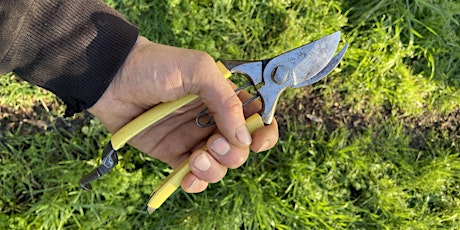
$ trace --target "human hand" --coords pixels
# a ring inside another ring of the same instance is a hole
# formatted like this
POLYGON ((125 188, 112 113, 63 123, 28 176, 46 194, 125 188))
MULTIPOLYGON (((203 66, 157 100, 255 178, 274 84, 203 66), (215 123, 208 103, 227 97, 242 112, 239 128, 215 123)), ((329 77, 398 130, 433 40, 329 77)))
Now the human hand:
POLYGON ((120 69, 108 88, 98 101, 88 111, 94 115, 113 133, 142 113, 160 103, 172 101, 190 94, 196 94, 201 99, 191 103, 176 111, 165 119, 153 125, 131 139, 128 143, 143 152, 168 164, 174 169, 189 157, 190 173, 185 176, 181 185, 185 192, 201 192, 207 187, 208 183, 213 183, 222 179, 226 173, 228 168, 236 168, 242 165, 247 159, 249 152, 249 146, 254 152, 264 151, 274 146, 278 139, 278 131, 276 121, 255 131, 251 136, 247 130, 244 118, 260 110, 261 104, 258 100, 250 104, 243 109, 241 101, 247 100, 251 96, 243 91, 237 95, 233 90, 234 85, 222 76, 213 59, 206 53, 199 51, 172 47, 154 43, 140 36, 120 69), (207 106, 216 123, 218 133, 216 127, 204 128, 198 127, 195 122, 195 116, 207 106), (205 144, 209 147, 207 151, 200 149, 205 144))

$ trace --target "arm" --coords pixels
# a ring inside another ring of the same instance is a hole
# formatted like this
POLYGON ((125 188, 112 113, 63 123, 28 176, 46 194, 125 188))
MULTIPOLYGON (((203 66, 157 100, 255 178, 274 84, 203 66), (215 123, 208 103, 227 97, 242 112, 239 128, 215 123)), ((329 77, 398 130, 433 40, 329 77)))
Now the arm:
POLYGON ((101 1, 89 0, 59 0, 53 1, 35 0, 2 0, 0 4, 0 29, 0 73, 13 72, 28 82, 38 85, 51 91, 64 101, 67 106, 66 115, 70 115, 92 106, 104 92, 117 72, 136 41, 138 34, 138 28, 124 20, 122 16, 101 1))

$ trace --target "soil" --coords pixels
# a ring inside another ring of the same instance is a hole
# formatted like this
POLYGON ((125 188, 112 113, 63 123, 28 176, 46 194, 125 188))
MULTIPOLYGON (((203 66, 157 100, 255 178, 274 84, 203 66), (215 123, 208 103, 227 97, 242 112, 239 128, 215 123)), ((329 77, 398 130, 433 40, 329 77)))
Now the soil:
POLYGON ((281 101, 278 106, 277 113, 277 119, 281 131, 286 129, 286 119, 295 119, 301 124, 308 126, 316 126, 320 127, 324 126, 327 132, 330 133, 341 127, 346 127, 351 136, 365 130, 394 119, 402 121, 406 133, 412 137, 411 142, 411 147, 422 150, 428 147, 424 137, 428 136, 430 132, 447 133, 449 140, 458 140, 460 136, 460 108, 448 114, 437 114, 427 110, 419 117, 407 116, 400 112, 387 108, 376 108, 369 113, 357 112, 349 106, 342 106, 340 94, 333 98, 335 102, 332 106, 328 106, 326 102, 319 93, 310 92, 300 96, 292 101, 281 101))
MULTIPOLYGON (((341 105, 340 95, 334 98, 335 103, 329 107, 319 93, 309 92, 302 95, 297 95, 296 100, 281 100, 277 107, 276 117, 280 128, 280 135, 284 134, 287 127, 287 119, 292 120, 296 119, 298 123, 310 126, 324 127, 329 134, 339 127, 345 127, 350 131, 351 135, 375 126, 388 120, 397 118, 403 122, 406 132, 414 137, 410 147, 421 149, 426 148, 426 144, 423 138, 416 137, 424 137, 430 132, 434 131, 448 133, 450 139, 458 139, 460 136, 460 108, 446 115, 442 115, 427 111, 422 116, 414 117, 409 117, 390 109, 378 108, 369 113, 357 112, 352 109, 348 106, 341 105)), ((73 118, 64 118, 61 116, 52 116, 49 110, 57 109, 59 105, 55 104, 49 105, 36 105, 29 108, 20 108, 16 110, 12 108, 0 105, 0 130, 11 131, 19 131, 21 135, 25 135, 36 132, 44 132, 53 127, 70 131, 80 129, 83 125, 87 125, 93 117, 87 113, 80 114, 73 118)))
POLYGON ((58 110, 59 105, 57 103, 45 105, 37 104, 31 107, 21 107, 16 109, 2 105, 0 105, 0 130, 5 131, 18 132, 19 135, 25 135, 35 133, 42 133, 48 130, 52 127, 61 130, 71 131, 80 129, 83 125, 88 124, 92 118, 91 115, 85 112, 73 118, 65 118, 62 116, 55 116, 51 114, 50 110, 58 110))

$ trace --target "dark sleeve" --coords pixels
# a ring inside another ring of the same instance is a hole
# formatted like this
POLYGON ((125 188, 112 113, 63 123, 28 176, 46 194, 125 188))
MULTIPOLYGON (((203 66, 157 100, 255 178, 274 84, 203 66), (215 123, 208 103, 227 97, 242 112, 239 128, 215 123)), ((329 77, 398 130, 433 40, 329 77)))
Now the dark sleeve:
POLYGON ((0 0, 0 74, 12 72, 29 82, 49 90, 61 98, 67 106, 66 115, 70 115, 88 108, 94 104, 104 92, 136 41, 138 34, 138 28, 128 22, 118 13, 100 0, 0 0))

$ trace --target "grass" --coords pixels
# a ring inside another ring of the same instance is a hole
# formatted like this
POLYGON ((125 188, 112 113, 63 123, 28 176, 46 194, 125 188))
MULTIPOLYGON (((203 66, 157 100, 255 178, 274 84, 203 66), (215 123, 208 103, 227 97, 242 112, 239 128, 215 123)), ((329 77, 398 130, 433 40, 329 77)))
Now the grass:
POLYGON ((1 107, 0 158, 1 169, 0 229, 311 229, 455 229, 460 227, 460 160, 459 156, 460 36, 460 4, 454 0, 376 1, 231 1, 151 1, 105 0, 140 27, 143 35, 156 42, 207 51, 216 59, 257 59, 270 57, 339 30, 343 31, 343 41, 351 44, 343 63, 325 80, 305 89, 288 91, 280 102, 277 117, 280 123, 280 141, 274 149, 260 154, 252 154, 243 167, 230 171, 223 180, 199 194, 176 193, 152 216, 147 215, 145 208, 150 192, 170 172, 167 166, 129 147, 120 154, 120 164, 109 174, 99 181, 92 192, 82 191, 78 185, 79 177, 94 167, 109 137, 103 126, 86 114, 64 119, 62 105, 52 94, 23 82, 11 74, 0 77, 0 103, 1 107))

